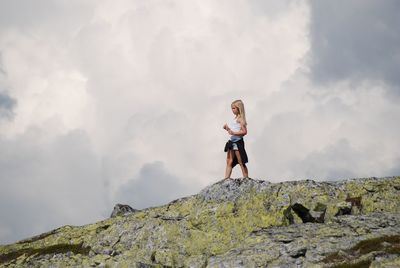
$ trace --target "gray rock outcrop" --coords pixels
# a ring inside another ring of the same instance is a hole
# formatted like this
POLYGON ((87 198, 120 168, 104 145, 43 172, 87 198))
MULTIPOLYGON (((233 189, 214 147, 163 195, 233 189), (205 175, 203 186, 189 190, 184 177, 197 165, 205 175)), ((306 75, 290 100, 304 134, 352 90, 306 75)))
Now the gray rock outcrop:
POLYGON ((127 216, 128 215, 136 212, 140 210, 138 210, 134 209, 128 205, 120 204, 116 204, 110 216, 111 217, 123 216, 127 216))
POLYGON ((223 180, 207 187, 198 194, 173 201, 163 206, 139 210, 117 205, 112 217, 103 221, 83 226, 66 226, 10 245, 0 246, 0 267, 88 267, 92 266, 107 267, 337 267, 400 267, 400 177, 355 179, 333 182, 318 182, 310 180, 275 183, 260 180, 246 179, 223 180))

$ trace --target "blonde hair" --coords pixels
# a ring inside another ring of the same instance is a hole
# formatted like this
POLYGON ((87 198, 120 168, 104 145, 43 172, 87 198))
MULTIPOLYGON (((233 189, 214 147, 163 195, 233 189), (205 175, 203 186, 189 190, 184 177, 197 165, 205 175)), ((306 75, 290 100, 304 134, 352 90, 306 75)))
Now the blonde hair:
POLYGON ((244 105, 242 101, 243 100, 236 100, 234 101, 233 101, 231 105, 234 105, 237 109, 238 107, 239 113, 238 118, 240 118, 245 126, 246 124, 247 126, 247 122, 246 118, 244 105))

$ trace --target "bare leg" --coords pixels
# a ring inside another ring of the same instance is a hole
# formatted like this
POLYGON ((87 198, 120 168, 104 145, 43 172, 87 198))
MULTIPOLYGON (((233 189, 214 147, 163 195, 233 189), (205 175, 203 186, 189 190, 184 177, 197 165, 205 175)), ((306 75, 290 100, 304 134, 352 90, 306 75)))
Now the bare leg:
POLYGON ((241 157, 239 151, 234 151, 239 164, 241 168, 242 172, 244 178, 248 178, 248 171, 247 166, 243 163, 242 162, 241 157))
POLYGON ((242 168, 242 166, 241 166, 243 174, 244 179, 245 178, 248 178, 248 169, 246 165, 244 163, 242 168))
POLYGON ((225 179, 230 178, 232 171, 233 154, 233 151, 232 150, 228 150, 227 155, 227 162, 225 174, 225 179))

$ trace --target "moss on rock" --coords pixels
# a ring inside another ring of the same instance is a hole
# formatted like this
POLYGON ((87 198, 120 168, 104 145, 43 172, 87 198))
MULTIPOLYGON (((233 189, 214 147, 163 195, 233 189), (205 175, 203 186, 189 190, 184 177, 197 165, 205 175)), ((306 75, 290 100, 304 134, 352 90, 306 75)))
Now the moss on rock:
MULTIPOLYGON (((312 267, 341 262, 345 265, 357 265, 366 261, 374 263, 374 252, 378 250, 385 254, 398 255, 398 237, 392 235, 399 232, 400 177, 372 178, 332 182, 317 182, 309 180, 275 183, 249 179, 223 180, 209 186, 196 195, 175 200, 166 205, 142 210, 125 216, 117 216, 100 222, 79 227, 67 226, 10 245, 0 246, 0 265, 9 266, 13 265, 38 267, 50 264, 57 266, 78 266, 105 265, 123 267, 181 267, 264 266, 268 264, 290 266, 299 263, 312 267), (302 220, 303 216, 295 211, 299 208, 305 211, 310 220, 302 220), (357 251, 361 253, 354 263, 345 256, 355 255, 357 251), (348 202, 349 198, 358 198, 360 204, 348 202), (338 214, 339 209, 347 209, 346 213, 338 214)), ((387 258, 388 263, 396 261, 387 258)))

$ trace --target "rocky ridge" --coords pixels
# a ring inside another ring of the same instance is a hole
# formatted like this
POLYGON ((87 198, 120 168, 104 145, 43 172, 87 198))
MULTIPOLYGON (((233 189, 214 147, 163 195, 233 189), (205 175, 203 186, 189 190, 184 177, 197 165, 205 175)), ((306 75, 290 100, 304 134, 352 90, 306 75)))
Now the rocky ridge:
POLYGON ((159 267, 400 267, 400 177, 354 179, 332 182, 318 182, 309 180, 274 183, 260 180, 246 179, 223 180, 207 187, 198 194, 173 201, 163 206, 139 210, 118 204, 109 219, 84 226, 66 226, 10 245, 0 246, 0 267, 7 267, 159 267))

